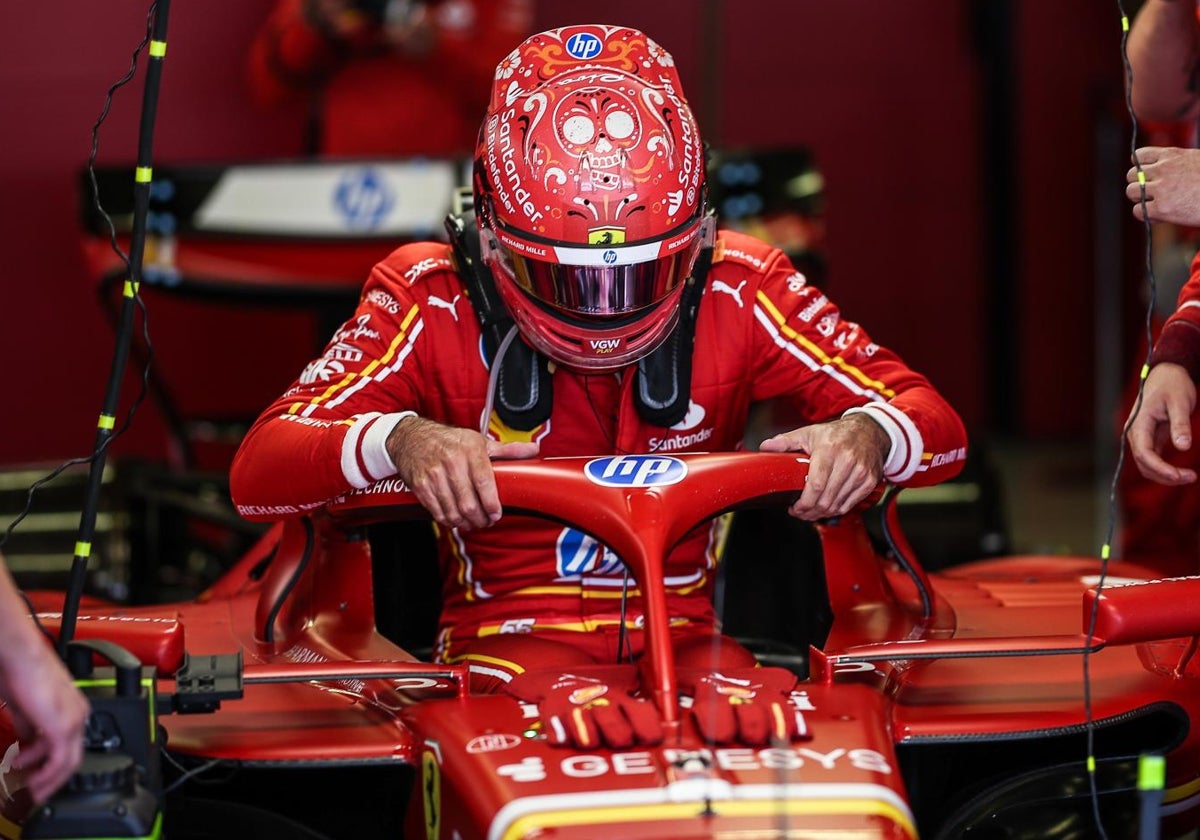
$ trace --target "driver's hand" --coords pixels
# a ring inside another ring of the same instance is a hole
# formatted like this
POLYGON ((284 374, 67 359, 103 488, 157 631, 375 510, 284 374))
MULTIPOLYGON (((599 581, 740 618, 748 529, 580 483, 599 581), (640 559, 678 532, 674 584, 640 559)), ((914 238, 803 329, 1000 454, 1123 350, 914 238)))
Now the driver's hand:
POLYGON ((787 743, 795 739, 811 737, 802 713, 792 701, 791 692, 797 683, 796 675, 785 669, 776 667, 712 670, 679 668, 678 681, 680 690, 692 697, 691 712, 698 729, 707 741, 717 744, 739 743, 756 746, 787 743))
POLYGON ((1185 368, 1174 363, 1159 363, 1150 370, 1145 383, 1140 407, 1135 403, 1127 434, 1132 456, 1141 474, 1147 478, 1164 485, 1180 485, 1195 482, 1197 477, 1196 470, 1174 466, 1163 458, 1169 444, 1174 450, 1185 451, 1192 446, 1192 425, 1191 418, 1196 406, 1196 388, 1185 368))
POLYGON ((805 487, 800 497, 789 509, 790 515, 803 520, 817 520, 845 514, 870 494, 882 479, 883 465, 891 444, 886 431, 866 414, 856 413, 833 421, 806 426, 777 435, 762 442, 759 451, 804 451, 810 456, 810 464, 805 487))
POLYGON ((603 666, 587 665, 574 667, 570 673, 527 671, 513 678, 503 690, 524 701, 537 704, 543 732, 549 744, 580 749, 595 749, 603 744, 618 750, 636 745, 657 745, 663 741, 664 731, 657 707, 650 701, 632 696, 639 686, 634 666, 603 666))
POLYGON ((539 449, 537 444, 524 442, 500 443, 487 439, 473 430, 449 426, 420 417, 407 417, 395 426, 387 441, 387 448, 400 477, 440 525, 465 531, 489 526, 501 518, 501 507, 491 463, 491 459, 520 459, 537 456, 539 449))

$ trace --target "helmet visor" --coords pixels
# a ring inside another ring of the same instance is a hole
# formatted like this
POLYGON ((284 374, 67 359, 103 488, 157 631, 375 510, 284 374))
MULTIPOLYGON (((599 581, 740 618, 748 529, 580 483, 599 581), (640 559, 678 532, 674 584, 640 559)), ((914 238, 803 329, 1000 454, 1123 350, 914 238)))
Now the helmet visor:
POLYGON ((594 317, 612 317, 626 315, 649 307, 663 299, 690 274, 699 248, 700 236, 674 254, 642 262, 610 266, 576 265, 549 262, 526 257, 506 249, 506 269, 511 271, 513 280, 528 293, 543 302, 570 314, 594 317))

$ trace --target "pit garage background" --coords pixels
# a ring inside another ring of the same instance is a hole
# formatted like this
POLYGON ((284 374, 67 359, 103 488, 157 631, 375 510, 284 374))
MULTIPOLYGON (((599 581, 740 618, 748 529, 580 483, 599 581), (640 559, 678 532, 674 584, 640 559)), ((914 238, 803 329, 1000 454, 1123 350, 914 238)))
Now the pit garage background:
MULTIPOLYGON (((820 179, 821 258, 828 271, 822 282, 849 316, 928 375, 960 411, 987 461, 967 480, 965 529, 980 548, 1096 553, 1106 524, 1108 487, 1117 450, 1118 402, 1141 362, 1140 331, 1144 317, 1143 234, 1122 197, 1131 126, 1124 107, 1120 20, 1116 4, 1084 0, 934 0, 832 2, 813 0, 616 0, 584 8, 568 0, 536 0, 536 28, 600 20, 640 27, 673 53, 709 144, 728 154, 800 150, 820 179)), ((28 486, 58 463, 90 452, 113 344, 102 279, 87 257, 81 174, 107 87, 126 72, 148 11, 143 0, 75 4, 6 3, 0 10, 0 30, 7 34, 0 101, 0 237, 6 257, 0 302, 0 355, 6 366, 0 458, 4 525, 24 507, 28 486)), ((163 287, 147 291, 156 373, 171 401, 149 399, 112 449, 106 519, 100 522, 122 583, 107 593, 126 597, 146 552, 178 552, 212 537, 217 555, 231 549, 219 482, 238 417, 253 415, 292 380, 327 334, 331 311, 304 300, 246 303, 219 295, 187 296, 163 287), (192 463, 180 450, 171 414, 203 419, 192 463)), ((269 0, 174 1, 155 143, 155 172, 295 160, 303 157, 304 106, 263 110, 252 103, 243 81, 246 50, 269 0)), ((18 572, 66 567, 81 494, 68 476, 42 495, 5 550, 18 572)), ((132 166, 141 97, 140 80, 119 94, 100 133, 101 167, 132 166)), ((125 407, 138 389, 142 368, 135 363, 127 374, 125 407)), ((210 551, 175 573, 203 578, 210 551)), ((156 580, 143 599, 188 580, 156 580)))

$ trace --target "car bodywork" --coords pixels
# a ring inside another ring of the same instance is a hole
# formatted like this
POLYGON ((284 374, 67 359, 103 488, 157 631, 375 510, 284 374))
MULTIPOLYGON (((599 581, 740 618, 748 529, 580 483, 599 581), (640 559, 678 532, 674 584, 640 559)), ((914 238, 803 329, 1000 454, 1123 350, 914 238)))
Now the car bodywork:
MULTIPOLYGON (((537 837, 1064 838, 1098 836, 1097 818, 1110 838, 1135 836, 1143 800, 1166 836, 1181 836, 1200 823, 1200 746, 1190 723, 1200 708, 1195 651, 1197 579, 1153 580, 1153 572, 1115 561, 1102 570, 1099 559, 1031 556, 986 560, 927 575, 906 547, 890 497, 884 500, 886 548, 871 540, 861 511, 818 525, 831 627, 808 651, 806 671, 792 695, 807 729, 794 741, 763 746, 706 743, 679 694, 660 568, 665 551, 696 524, 743 507, 786 506, 804 485, 808 461, 794 454, 730 453, 551 459, 495 464, 504 510, 545 515, 586 531, 618 554, 636 579, 646 618, 647 652, 631 668, 662 719, 668 737, 659 746, 583 750, 549 745, 538 731, 536 708, 507 695, 470 695, 464 668, 421 661, 376 631, 368 527, 375 522, 428 516, 397 479, 355 491, 307 517, 278 524, 217 583, 191 602, 139 607, 83 603, 77 636, 110 639, 153 668, 160 686, 181 685, 204 656, 240 652, 241 698, 210 704, 207 713, 158 716, 169 766, 165 813, 169 836, 248 836, 270 812, 272 837, 398 836, 502 840, 537 837), (1166 757, 1162 804, 1138 795, 1137 765, 1143 753, 1166 757), (597 463, 618 480, 597 482, 597 463)), ((0 791, 0 837, 18 837, 38 820, 14 773, 0 791)), ((34 593, 43 624, 55 630, 55 594, 34 593)), ((0 744, 16 741, 7 719, 0 717, 0 744)))

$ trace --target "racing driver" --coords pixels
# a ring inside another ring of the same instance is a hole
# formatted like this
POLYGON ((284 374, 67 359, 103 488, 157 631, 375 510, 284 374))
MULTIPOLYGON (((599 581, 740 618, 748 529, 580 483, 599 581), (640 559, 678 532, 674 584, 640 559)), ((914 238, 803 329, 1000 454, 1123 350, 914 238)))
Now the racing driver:
MULTIPOLYGON (((232 467, 232 494, 242 516, 262 520, 301 515, 346 492, 398 474, 432 515, 439 540, 443 603, 435 654, 440 661, 469 663, 473 690, 498 690, 529 665, 566 668, 617 661, 622 644, 636 656, 643 645, 638 598, 622 599, 627 583, 620 558, 582 533, 547 520, 501 513, 491 459, 738 450, 752 402, 776 398, 789 399, 808 424, 765 440, 761 450, 805 452, 812 458, 806 487, 789 512, 808 521, 840 515, 865 498, 882 479, 901 485, 929 485, 956 475, 967 452, 961 419, 929 382, 849 320, 775 248, 743 234, 716 230, 705 200, 705 150, 671 55, 640 31, 615 25, 563 27, 530 37, 499 63, 475 153, 472 214, 448 223, 452 241, 405 244, 373 268, 356 312, 290 388, 261 414, 242 444, 232 467)), ((729 670, 755 666, 752 654, 718 632, 711 599, 717 527, 707 524, 684 538, 667 559, 666 580, 678 664, 729 670)))

